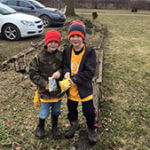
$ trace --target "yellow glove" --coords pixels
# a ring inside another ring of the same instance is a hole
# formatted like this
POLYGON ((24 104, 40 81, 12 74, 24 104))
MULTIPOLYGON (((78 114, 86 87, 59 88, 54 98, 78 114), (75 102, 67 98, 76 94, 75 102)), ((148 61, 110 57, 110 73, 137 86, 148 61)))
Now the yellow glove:
POLYGON ((61 90, 61 94, 62 93, 66 91, 70 88, 73 83, 73 81, 69 78, 65 79, 61 80, 63 81, 59 81, 59 85, 61 90))
POLYGON ((40 100, 38 92, 38 88, 35 93, 33 103, 34 101, 34 106, 39 107, 41 106, 40 100))

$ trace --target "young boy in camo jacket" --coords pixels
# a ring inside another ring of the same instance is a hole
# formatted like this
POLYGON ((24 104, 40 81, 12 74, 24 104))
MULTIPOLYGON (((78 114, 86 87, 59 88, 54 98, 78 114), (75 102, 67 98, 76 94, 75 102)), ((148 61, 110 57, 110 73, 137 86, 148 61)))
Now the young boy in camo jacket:
POLYGON ((58 80, 60 79, 62 72, 62 54, 63 53, 58 50, 61 40, 61 36, 59 32, 55 30, 52 30, 45 33, 45 44, 44 48, 31 62, 29 68, 29 72, 30 78, 33 83, 37 85, 38 88, 41 105, 41 110, 39 116, 39 122, 36 131, 36 136, 41 139, 45 136, 44 125, 45 125, 45 121, 48 117, 50 113, 49 110, 50 106, 51 106, 52 132, 53 136, 57 138, 61 136, 60 130, 59 132, 57 125, 58 121, 58 117, 61 113, 60 109, 62 96, 61 92, 59 89, 55 91, 51 92, 49 92, 48 79, 48 77, 52 77, 58 80))
POLYGON ((67 107, 68 105, 68 118, 70 122, 70 126, 66 132, 65 135, 66 138, 72 138, 74 135, 77 129, 79 129, 78 118, 78 112, 77 108, 79 102, 82 102, 82 110, 87 122, 88 130, 88 138, 91 145, 92 145, 96 144, 97 140, 97 129, 96 112, 93 103, 93 94, 92 79, 94 76, 96 69, 96 54, 94 49, 86 45, 85 41, 86 35, 85 25, 80 21, 78 20, 74 20, 71 24, 68 31, 68 37, 71 45, 65 48, 63 52, 63 70, 64 78, 69 78, 69 80, 71 79, 72 84, 70 88, 67 92, 68 96, 67 107))

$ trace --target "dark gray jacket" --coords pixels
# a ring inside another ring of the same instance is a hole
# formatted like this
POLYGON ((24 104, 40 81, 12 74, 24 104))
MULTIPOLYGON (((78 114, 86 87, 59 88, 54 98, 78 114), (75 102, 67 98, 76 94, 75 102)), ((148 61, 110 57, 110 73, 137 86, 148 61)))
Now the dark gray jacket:
MULTIPOLYGON (((85 48, 85 52, 83 56, 80 64, 78 73, 76 75, 72 76, 71 77, 71 78, 76 85, 77 85, 80 97, 83 98, 84 98, 92 94, 93 93, 92 80, 95 74, 96 68, 96 55, 95 50, 90 47, 86 46, 85 48)), ((71 59, 72 45, 70 46, 65 48, 63 52, 63 76, 66 72, 70 72, 71 75, 71 59)))
POLYGON ((31 81, 35 84, 36 84, 39 90, 39 96, 43 99, 59 98, 63 95, 61 94, 60 93, 60 89, 56 90, 58 91, 52 92, 50 93, 49 91, 45 90, 45 88, 48 83, 48 77, 51 77, 53 73, 59 70, 62 74, 62 52, 61 52, 57 50, 55 52, 51 53, 46 51, 46 49, 43 49, 37 56, 37 60, 36 57, 30 62, 29 69, 29 73, 31 81))

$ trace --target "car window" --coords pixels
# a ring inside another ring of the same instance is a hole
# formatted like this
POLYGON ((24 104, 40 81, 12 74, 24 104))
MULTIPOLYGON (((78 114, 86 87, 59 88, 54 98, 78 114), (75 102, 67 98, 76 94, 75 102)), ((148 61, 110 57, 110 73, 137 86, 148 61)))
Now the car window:
POLYGON ((9 9, 0 7, 0 14, 5 15, 16 13, 16 11, 12 9, 9 9))
POLYGON ((21 7, 25 7, 30 8, 32 6, 30 4, 23 1, 19 1, 19 4, 17 4, 21 7))
POLYGON ((14 1, 10 0, 12 1, 7 1, 7 4, 10 5, 17 6, 17 1, 13 0, 14 1))
POLYGON ((0 14, 5 15, 5 12, 8 11, 2 8, 0 8, 0 14))
POLYGON ((37 8, 43 8, 46 7, 42 4, 36 1, 28 1, 37 8))

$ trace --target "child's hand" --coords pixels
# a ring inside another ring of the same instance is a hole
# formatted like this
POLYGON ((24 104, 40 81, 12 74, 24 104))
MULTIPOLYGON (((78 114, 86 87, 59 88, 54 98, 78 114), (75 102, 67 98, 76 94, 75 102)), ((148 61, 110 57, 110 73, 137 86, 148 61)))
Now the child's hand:
POLYGON ((53 73, 52 77, 56 79, 59 79, 61 74, 60 73, 59 71, 55 71, 57 72, 53 73))
POLYGON ((70 73, 68 72, 66 72, 64 76, 65 79, 70 78, 70 73))
POLYGON ((49 91, 49 85, 48 83, 45 87, 45 89, 49 91))
POLYGON ((61 90, 61 94, 62 93, 66 91, 72 86, 73 82, 70 78, 66 78, 68 79, 64 79, 61 81, 59 81, 59 85, 61 90))

